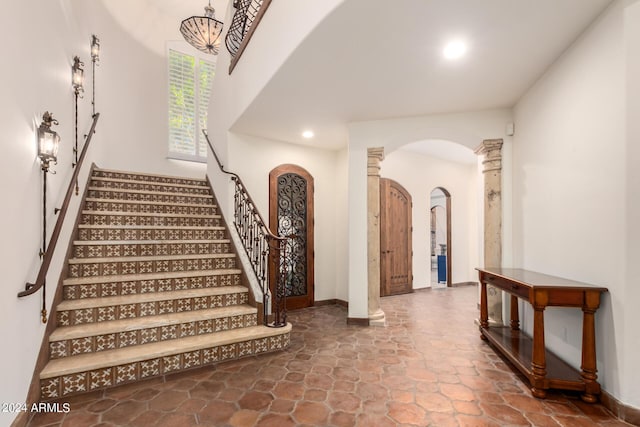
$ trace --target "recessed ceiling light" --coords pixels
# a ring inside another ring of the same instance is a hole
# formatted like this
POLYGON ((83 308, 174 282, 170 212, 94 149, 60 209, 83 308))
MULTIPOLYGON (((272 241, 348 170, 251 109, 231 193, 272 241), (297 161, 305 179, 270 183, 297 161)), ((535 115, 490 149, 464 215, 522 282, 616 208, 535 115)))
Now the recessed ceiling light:
POLYGON ((457 59, 461 58, 467 52, 467 47, 466 43, 460 40, 456 40, 451 42, 446 45, 443 51, 443 55, 444 55, 446 59, 451 59, 449 60, 457 59))
POLYGON ((302 135, 304 138, 309 139, 313 137, 314 136, 314 132, 310 130, 307 130, 303 132, 302 135))

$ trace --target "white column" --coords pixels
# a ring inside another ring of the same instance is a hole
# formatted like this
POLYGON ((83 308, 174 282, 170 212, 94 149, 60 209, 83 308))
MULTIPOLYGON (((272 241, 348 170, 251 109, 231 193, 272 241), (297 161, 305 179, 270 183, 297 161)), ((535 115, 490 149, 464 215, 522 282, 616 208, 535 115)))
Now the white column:
MULTIPOLYGON (((484 195, 484 267, 501 267, 502 252, 502 147, 503 143, 502 139, 485 140, 474 152, 478 155, 483 155, 484 195)), ((488 313, 490 320, 502 324, 502 292, 489 284, 487 288, 488 304, 488 313)))
POLYGON ((380 197, 380 163, 384 158, 384 148, 368 148, 367 179, 367 207, 368 215, 367 222, 368 274, 368 312, 369 324, 375 326, 384 326, 386 323, 385 318, 385 314, 380 306, 380 197))

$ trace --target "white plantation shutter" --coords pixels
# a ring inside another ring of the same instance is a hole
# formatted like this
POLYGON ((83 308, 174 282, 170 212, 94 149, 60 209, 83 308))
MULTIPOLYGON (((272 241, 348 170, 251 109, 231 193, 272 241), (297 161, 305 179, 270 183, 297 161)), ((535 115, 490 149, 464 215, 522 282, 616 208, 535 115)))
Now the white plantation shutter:
POLYGON ((168 53, 169 113, 169 157, 187 160, 206 161, 207 151, 207 146, 201 131, 207 124, 207 113, 211 88, 216 64, 170 48, 168 53))
POLYGON ((206 158, 207 154, 207 147, 200 129, 206 129, 207 127, 208 110, 210 95, 212 87, 213 78, 215 74, 215 64, 204 60, 200 59, 199 64, 199 75, 200 79, 199 86, 199 95, 198 99, 199 107, 198 116, 199 120, 198 125, 199 133, 198 137, 202 142, 199 146, 199 155, 206 158))

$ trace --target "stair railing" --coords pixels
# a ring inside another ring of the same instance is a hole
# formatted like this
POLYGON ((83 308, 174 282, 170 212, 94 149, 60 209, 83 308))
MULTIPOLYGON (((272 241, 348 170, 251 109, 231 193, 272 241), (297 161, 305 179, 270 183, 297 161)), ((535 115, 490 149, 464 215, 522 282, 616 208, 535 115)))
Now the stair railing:
POLYGON ((231 74, 243 52, 251 38, 255 30, 272 0, 235 0, 233 4, 236 11, 233 17, 225 39, 225 43, 232 58, 229 69, 229 74, 231 74))
MULTIPOLYGON (((78 177, 81 168, 97 124, 100 114, 101 113, 97 113, 92 116, 93 120, 89 133, 85 136, 86 140, 76 164, 67 189, 63 203, 60 209, 56 209, 58 217, 51 236, 48 246, 43 254, 42 261, 37 277, 34 283, 26 283, 25 290, 18 293, 17 297, 24 297, 33 294, 42 288, 44 293, 46 289, 46 278, 56 247, 70 202, 78 177)), ((46 301, 43 297, 43 323, 46 323, 46 301)))
POLYGON ((281 327, 286 326, 286 279, 290 264, 287 249, 287 241, 289 237, 282 237, 274 234, 270 231, 252 199, 240 177, 235 173, 225 170, 210 140, 206 129, 201 129, 221 172, 231 176, 234 186, 234 224, 254 272, 263 295, 263 309, 264 325, 271 327, 281 327), (268 321, 268 309, 271 298, 273 300, 272 309, 272 322, 268 321))

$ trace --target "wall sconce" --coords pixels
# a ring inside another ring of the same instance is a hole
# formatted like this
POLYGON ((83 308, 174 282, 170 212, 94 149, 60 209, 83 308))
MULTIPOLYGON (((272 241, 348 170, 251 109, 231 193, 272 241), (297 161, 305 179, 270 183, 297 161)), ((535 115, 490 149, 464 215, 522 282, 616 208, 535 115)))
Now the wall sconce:
POLYGON ((74 56, 74 63, 72 67, 72 84, 76 95, 84 91, 83 85, 84 83, 84 68, 83 70, 84 63, 80 61, 79 56, 74 56))
POLYGON ((92 35, 91 44, 92 71, 92 115, 95 116, 95 70, 96 64, 99 60, 100 46, 98 37, 96 35, 92 35))
MULTIPOLYGON (((57 165, 57 155, 60 139, 59 135, 55 131, 51 129, 51 125, 59 125, 58 121, 54 119, 52 114, 47 111, 44 113, 42 121, 37 130, 38 146, 38 156, 40 160, 43 173, 43 225, 42 246, 39 257, 43 257, 46 251, 46 241, 47 233, 46 218, 47 210, 46 205, 47 183, 47 173, 51 173, 55 174, 55 172, 50 170, 50 166, 51 162, 57 165)), ((42 288, 43 290, 41 315, 43 324, 47 322, 46 297, 46 283, 42 288)))
POLYGON ((96 62, 99 60, 100 46, 98 37, 96 35, 92 35, 91 46, 91 52, 92 62, 96 62))
POLYGON ((57 125, 60 123, 53 118, 52 114, 47 111, 43 114, 42 122, 37 129, 38 145, 38 156, 41 162, 41 168, 45 173, 49 171, 51 162, 57 165, 57 155, 60 139, 59 135, 55 131, 51 129, 51 125, 57 125))
MULTIPOLYGON (((84 69, 80 68, 85 64, 79 60, 79 56, 74 56, 74 63, 72 67, 72 85, 74 89, 75 101, 75 141, 73 151, 75 159, 71 166, 74 168, 78 161, 78 99, 80 92, 84 92, 83 83, 84 85, 84 69)), ((77 181, 75 191, 77 196, 79 193, 79 187, 77 181)))

